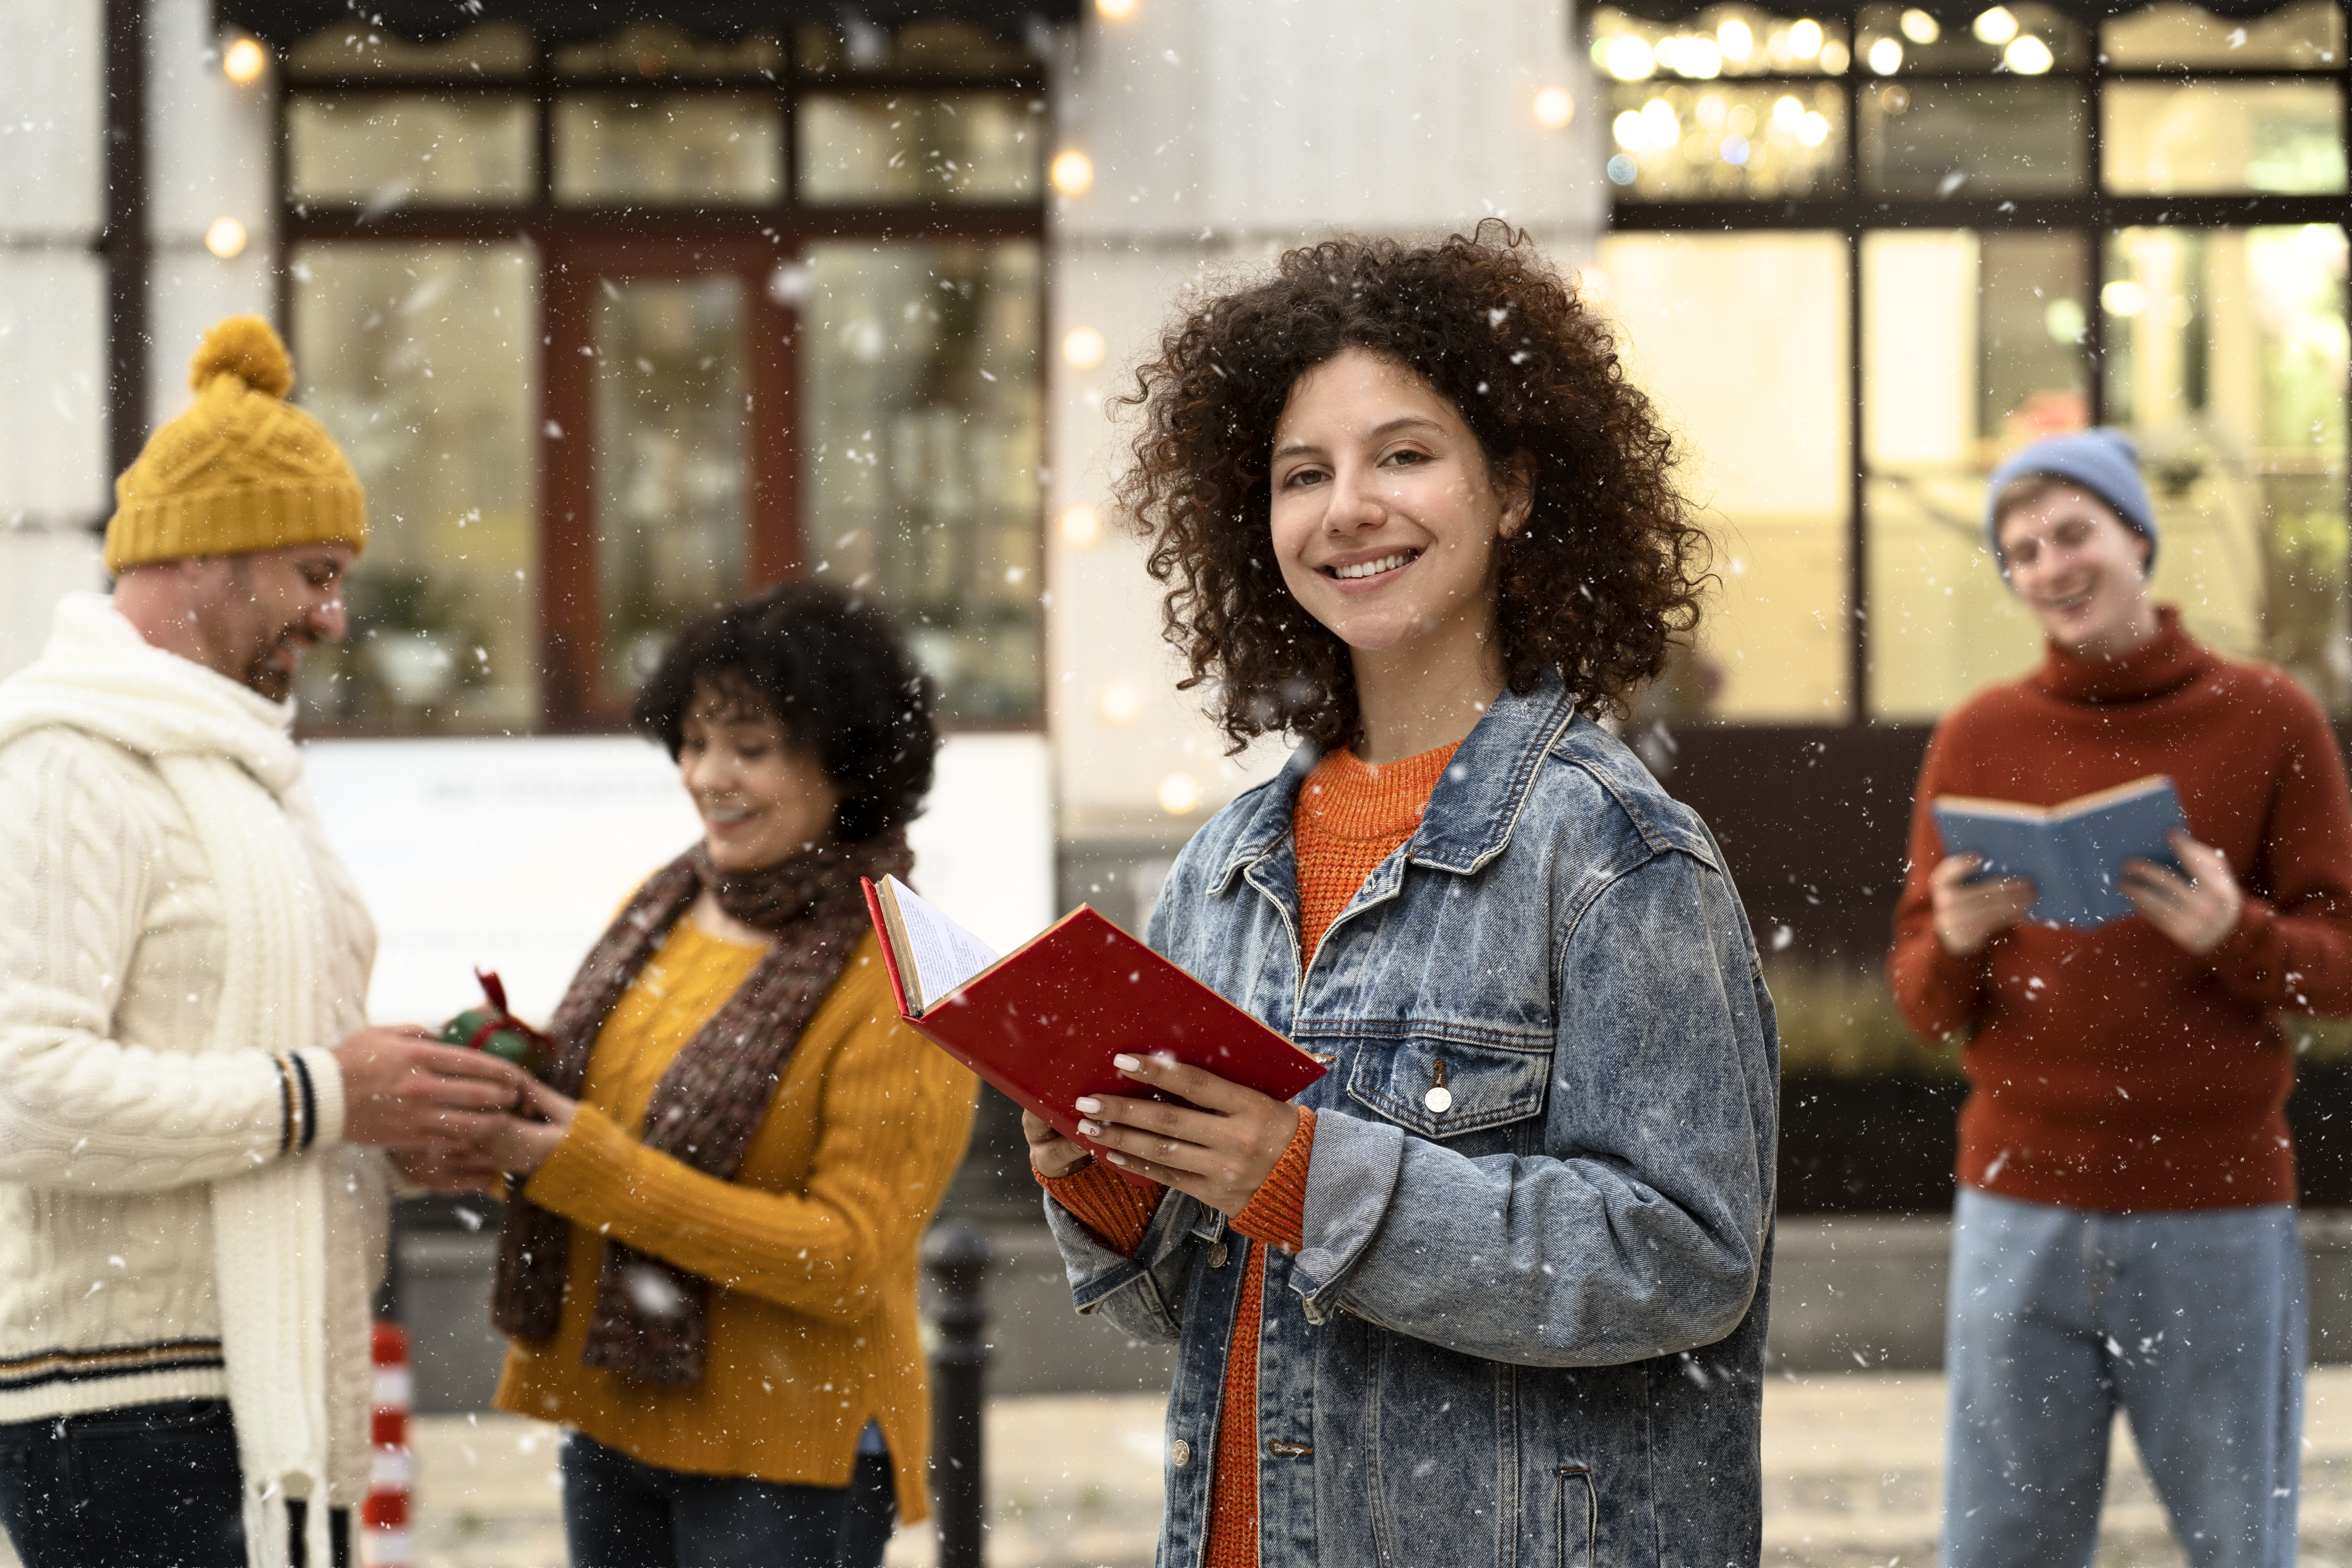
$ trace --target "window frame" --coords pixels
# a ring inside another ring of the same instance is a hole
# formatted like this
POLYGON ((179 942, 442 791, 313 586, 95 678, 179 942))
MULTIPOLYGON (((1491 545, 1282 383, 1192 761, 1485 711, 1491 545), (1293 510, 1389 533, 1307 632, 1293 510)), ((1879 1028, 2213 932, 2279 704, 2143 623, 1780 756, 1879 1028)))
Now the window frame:
MULTIPOLYGON (((1601 174, 1611 197, 1604 232, 1708 234, 1792 230, 1839 234, 1845 243, 1848 342, 1846 435, 1849 451, 1845 649, 1847 711, 1842 726, 1719 720, 1709 721, 1754 729, 1906 727, 1916 721, 1874 717, 1869 637, 1869 520, 1865 503, 1871 473, 1866 454, 1863 241, 1867 233, 1890 230, 2075 231, 2085 236, 2093 272, 2086 281, 2096 300, 2101 267, 2115 232, 2134 227, 2232 228, 2321 223, 2352 229, 2352 191, 2320 195, 2117 195, 2104 189, 2105 87, 2113 82, 2150 81, 2177 86, 2231 80, 2324 80, 2338 87, 2338 136, 2352 168, 2352 47, 2342 49, 2333 68, 2297 69, 2288 67, 2117 67, 2107 65, 2098 30, 2105 15, 2089 22, 2087 63, 2017 79, 2082 82, 2088 105, 2082 149, 2089 188, 2065 196, 1881 196, 1865 194, 1861 184, 1861 94, 1886 85, 1980 83, 2007 74, 1936 70, 1878 76, 1854 58, 1843 73, 1772 72, 1722 77, 1743 88, 1837 86, 1845 99, 1843 190, 1831 195, 1755 200, 1627 200, 1601 174)), ((2084 347, 2092 424, 2104 424, 2106 412, 2105 310, 2087 310, 2084 347)), ((1862 0, 1805 11, 1805 16, 1844 23, 1849 39, 1859 36, 1862 0)), ((1697 88, 1708 82, 1662 71, 1645 81, 1697 88)), ((2352 0, 2334 0, 2345 16, 2347 46, 2352 45, 2352 0)), ((1618 83, 1604 72, 1596 80, 1603 94, 1618 83)), ((1693 4, 1681 16, 1685 21, 1707 7, 1693 4)))
MULTIPOLYGON (((552 333, 555 311, 580 290, 566 268, 607 259, 631 273, 686 275, 792 265, 815 242, 1031 241, 1046 251, 1048 184, 1044 173, 1054 141, 1053 104, 1043 59, 992 69, 828 67, 807 63, 796 26, 779 26, 781 63, 773 72, 562 72, 554 66, 555 47, 537 38, 528 73, 273 74, 271 191, 277 207, 274 312, 282 328, 292 323, 296 281, 289 263, 298 246, 519 241, 531 246, 541 269, 539 334, 552 333), (1028 92, 1037 111, 1039 182, 1033 199, 805 205, 800 200, 798 110, 801 98, 849 92, 1028 92), (298 98, 487 97, 532 104, 535 169, 527 202, 442 202, 370 214, 362 203, 300 200, 291 190, 290 110, 298 98), (764 203, 558 202, 554 194, 554 108, 559 98, 625 91, 676 97, 772 97, 781 118, 782 170, 774 199, 764 203)), ((551 563, 592 557, 590 531, 560 503, 579 487, 565 484, 553 437, 539 435, 537 643, 541 668, 533 734, 619 733, 626 715, 577 678, 581 611, 558 601, 578 573, 549 570, 551 563)), ((788 437, 752 441, 755 482, 790 484, 760 518, 746 518, 746 589, 754 591, 803 572, 798 423, 788 437)), ((1040 574, 1036 616, 1040 646, 1034 708, 1030 718, 942 718, 949 732, 1044 733, 1048 727, 1053 626, 1040 574)), ((398 720, 305 726, 315 736, 394 739, 510 732, 497 724, 441 725, 398 720)), ((578 402, 578 391, 542 358, 535 425, 578 402)), ((787 342, 762 375, 785 377, 790 399, 800 395, 797 342, 787 342)), ((1052 340, 1050 289, 1039 299, 1040 364, 1052 340)), ((1050 400, 1040 409, 1039 462, 1050 449, 1050 400)), ((1042 499, 1034 525, 1043 554, 1045 509, 1042 499)))

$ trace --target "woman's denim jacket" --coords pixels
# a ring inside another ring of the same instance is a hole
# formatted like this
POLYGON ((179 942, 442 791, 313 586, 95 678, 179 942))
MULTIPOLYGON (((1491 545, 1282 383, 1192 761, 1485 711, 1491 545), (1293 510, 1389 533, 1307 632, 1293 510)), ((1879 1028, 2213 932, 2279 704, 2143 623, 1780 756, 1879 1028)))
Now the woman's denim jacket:
MULTIPOLYGON (((1256 1397, 1263 1568, 1753 1564, 1759 1554, 1760 1374, 1772 1237, 1778 1076, 1776 1025, 1746 916, 1710 832, 1603 729, 1576 713, 1557 679, 1528 696, 1504 695, 1459 749, 1412 839, 1370 874, 1300 975, 1292 813, 1313 748, 1209 822, 1180 856, 1150 923, 1150 945, 1330 1065, 1297 1101, 1318 1110, 1300 1253, 1267 1258, 1256 1397)), ((1194 1199, 1171 1193, 1131 1261, 1106 1249, 1057 1204, 1046 1203, 1080 1312, 1102 1312, 1134 1336, 1181 1342, 1167 1418, 1161 1568, 1201 1563, 1229 1338, 1250 1243, 1194 1199)))

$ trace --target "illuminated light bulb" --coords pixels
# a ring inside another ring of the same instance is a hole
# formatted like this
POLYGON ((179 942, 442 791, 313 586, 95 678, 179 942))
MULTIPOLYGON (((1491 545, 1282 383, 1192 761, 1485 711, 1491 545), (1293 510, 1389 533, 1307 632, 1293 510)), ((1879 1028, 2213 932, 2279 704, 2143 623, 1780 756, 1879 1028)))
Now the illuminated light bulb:
POLYGON ((2136 316, 2145 310, 2148 302, 2146 290, 2141 285, 2132 280, 2121 279, 2105 284, 2101 291, 2101 303, 2106 313, 2119 317, 2136 316))
POLYGON ((1701 37, 1681 39, 1675 68, 1683 77, 1697 79, 1713 79, 1722 75, 1723 53, 1714 41, 1701 37))
POLYGON ((2020 29, 2016 17, 2006 7, 1996 5, 1979 15, 1972 23, 1971 31, 1979 41, 1996 47, 2005 46, 2017 37, 2020 29))
POLYGON ((1818 60, 1822 72, 1831 75, 1843 75, 1851 62, 1851 54, 1845 46, 1834 40, 1825 42, 1819 52, 1818 60))
POLYGON ((1711 132, 1721 132, 1726 119, 1727 105, 1721 94, 1709 92, 1700 98, 1695 107, 1696 119, 1703 129, 1711 132))
POLYGON ((1645 134, 1650 143, 1661 149, 1671 149, 1680 141, 1682 132, 1679 121, 1672 106, 1663 98, 1653 98, 1642 110, 1645 134))
POLYGON ((1199 805, 1202 796, 1202 785, 1189 774, 1180 772, 1171 773, 1163 778, 1158 788, 1157 798, 1161 809, 1175 816, 1188 815, 1199 805))
POLYGON ((1866 63, 1874 73, 1883 76, 1892 75, 1900 69, 1905 56, 1901 42, 1890 37, 1880 37, 1869 46, 1865 55, 1866 63))
POLYGON ((1122 725, 1130 723, 1139 715, 1142 706, 1141 695, 1133 684, 1124 681, 1115 681, 1105 688, 1100 698, 1100 710, 1105 719, 1112 724, 1122 725))
POLYGON ((259 41, 250 37, 241 37, 227 46, 223 54, 222 69, 228 79, 241 86, 250 84, 259 78, 268 64, 268 54, 259 41))
POLYGON ((1063 342, 1063 353, 1068 363, 1080 369, 1091 369, 1102 363, 1106 352, 1105 340, 1097 331, 1089 327, 1078 327, 1067 333, 1063 342))
POLYGON ((2053 51, 2039 38, 2030 35, 2022 35, 2010 42, 2003 53, 2003 63, 2012 71, 2020 75, 2037 76, 2048 72, 2055 62, 2053 51))
POLYGON ((1094 180, 1094 170, 1090 158, 1081 151, 1071 149, 1058 153, 1052 162, 1049 170, 1049 179, 1056 190, 1066 195, 1077 195, 1089 189, 1094 180))
POLYGON ((1818 111, 1808 111, 1798 125, 1798 138, 1806 147, 1820 147, 1826 139, 1830 129, 1828 120, 1818 111))
POLYGON ((234 216, 221 216, 213 221, 205 232, 205 242, 206 248, 215 257, 226 259, 238 256, 246 247, 248 237, 246 226, 234 216))
POLYGON ((1647 143, 1646 121, 1642 112, 1629 110, 1619 113, 1612 123, 1612 134, 1618 145, 1631 152, 1641 152, 1647 143))
POLYGON ((1823 32, 1818 22, 1809 18, 1798 20, 1789 30, 1788 40, 1790 52, 1796 58, 1811 58, 1818 56, 1823 42, 1823 32))
POLYGON ((1730 18, 1720 23, 1717 30, 1717 45, 1725 59, 1736 63, 1745 62, 1754 51, 1755 42, 1752 30, 1747 23, 1737 18, 1730 18))
POLYGON ((1655 53, 1643 39, 1630 34, 1621 34, 1609 41, 1604 59, 1605 68, 1617 79, 1629 81, 1647 79, 1654 74, 1656 64, 1655 53))
POLYGON ((1079 503, 1066 509, 1059 518, 1059 531, 1065 542, 1076 548, 1088 548, 1099 542, 1103 532, 1103 527, 1099 514, 1093 505, 1079 503))
POLYGON ((1107 20, 1117 22, 1123 22, 1132 17, 1138 9, 1138 0, 1095 0, 1095 7, 1098 15, 1107 20))
POLYGON ((1801 100, 1790 95, 1783 95, 1774 102, 1772 119, 1776 124, 1785 128, 1793 129, 1801 123, 1806 112, 1801 100))
POLYGON ((1559 129, 1568 125, 1573 118, 1575 108, 1573 97, 1567 89, 1558 87, 1549 87, 1538 91, 1534 100, 1533 111, 1538 123, 1549 129, 1559 129))
POLYGON ((1908 9, 1902 14, 1899 24, 1903 35, 1914 44, 1923 46, 1936 43, 1940 37, 1940 26, 1933 16, 1917 9, 1908 9))

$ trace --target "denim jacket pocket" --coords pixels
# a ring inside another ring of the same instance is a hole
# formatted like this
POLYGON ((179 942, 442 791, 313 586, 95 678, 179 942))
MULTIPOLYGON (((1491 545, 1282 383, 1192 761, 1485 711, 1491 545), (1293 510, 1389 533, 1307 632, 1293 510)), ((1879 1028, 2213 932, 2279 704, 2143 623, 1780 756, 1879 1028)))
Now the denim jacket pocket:
POLYGON ((1421 1032, 1385 1048, 1376 1040, 1360 1042, 1346 1089, 1349 1098, 1416 1135, 1433 1140, 1447 1140, 1534 1117, 1541 1113, 1551 1055, 1549 1038, 1523 1049, 1421 1032))

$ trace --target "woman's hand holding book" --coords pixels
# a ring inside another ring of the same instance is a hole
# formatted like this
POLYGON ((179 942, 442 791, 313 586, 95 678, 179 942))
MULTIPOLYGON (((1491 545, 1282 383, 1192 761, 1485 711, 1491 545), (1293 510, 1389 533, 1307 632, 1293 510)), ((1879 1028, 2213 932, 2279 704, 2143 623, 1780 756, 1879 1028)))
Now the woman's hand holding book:
POLYGON ((1121 1168, 1183 1192, 1230 1217, 1246 1206, 1282 1157, 1299 1124, 1298 1108, 1196 1068, 1168 1059, 1121 1055, 1113 1060, 1123 1076, 1181 1098, 1187 1105, 1108 1095, 1081 1097, 1076 1103, 1082 1133, 1110 1150, 1106 1158, 1121 1168))

